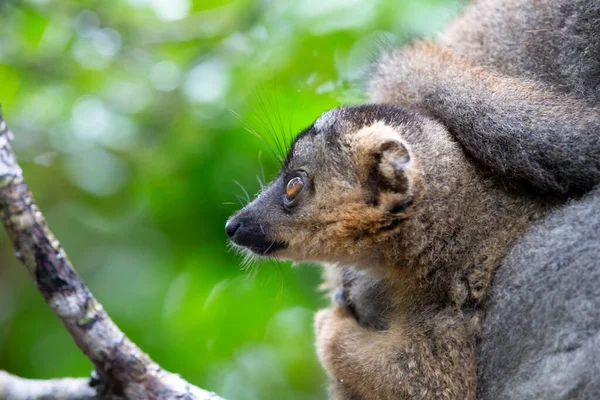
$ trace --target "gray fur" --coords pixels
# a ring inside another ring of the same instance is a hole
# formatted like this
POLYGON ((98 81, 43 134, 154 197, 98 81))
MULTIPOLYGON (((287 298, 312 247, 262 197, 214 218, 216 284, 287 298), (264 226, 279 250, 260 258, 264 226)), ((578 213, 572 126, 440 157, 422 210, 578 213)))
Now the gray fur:
POLYGON ((529 231, 512 250, 497 273, 484 330, 480 353, 479 388, 481 399, 600 399, 600 212, 600 187, 579 200, 572 202, 529 231))
POLYGON ((536 88, 531 88, 525 97, 502 98, 503 94, 484 89, 471 92, 472 98, 459 99, 459 112, 447 122, 468 152, 485 166, 495 171, 525 179, 539 189, 562 192, 585 191, 600 181, 600 54, 600 0, 480 0, 467 8, 463 15, 440 35, 439 42, 447 46, 456 54, 507 76, 536 81, 536 88), (470 110, 483 110, 483 115, 473 115, 470 110), (540 87, 538 82, 542 82, 547 87, 540 87))
POLYGON ((339 305, 346 306, 350 308, 358 322, 362 326, 377 330, 384 330, 388 328, 389 324, 386 318, 390 307, 393 303, 389 296, 392 290, 385 280, 377 280, 367 273, 351 268, 343 268, 341 283, 341 287, 335 294, 334 301, 339 305))
POLYGON ((371 84, 371 99, 376 102, 390 101, 423 109, 444 123, 472 157, 487 169, 500 176, 509 178, 508 182, 525 182, 539 190, 562 193, 585 192, 600 181, 600 23, 600 2, 596 0, 481 0, 474 3, 441 35, 435 48, 413 45, 396 51, 380 63, 371 84))
POLYGON ((468 6, 461 16, 441 33, 438 42, 448 47, 456 54, 466 58, 477 64, 496 69, 500 73, 516 77, 523 77, 543 81, 566 93, 573 93, 596 104, 600 101, 600 2, 595 0, 480 0, 468 6))
MULTIPOLYGON (((506 2, 483 0, 470 6, 463 15, 441 35, 440 41, 462 56, 515 79, 535 80, 535 87, 546 86, 544 90, 532 90, 524 97, 504 98, 498 105, 483 86, 470 99, 461 98, 453 104, 463 111, 478 102, 484 105, 482 119, 468 111, 444 116, 456 137, 473 157, 492 170, 526 179, 539 189, 562 192, 585 191, 600 181, 600 0, 511 0, 506 2), (540 94, 558 92, 539 102, 540 94)), ((600 187, 582 199, 573 201, 530 231, 517 243, 497 272, 483 332, 479 370, 479 395, 481 399, 600 399, 600 213, 600 187)))

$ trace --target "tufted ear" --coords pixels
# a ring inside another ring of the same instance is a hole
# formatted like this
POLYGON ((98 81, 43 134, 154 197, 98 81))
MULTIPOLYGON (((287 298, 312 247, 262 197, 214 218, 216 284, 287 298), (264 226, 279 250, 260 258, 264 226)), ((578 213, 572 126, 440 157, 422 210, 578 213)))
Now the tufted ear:
POLYGON ((409 177, 407 173, 407 169, 411 159, 407 148, 401 141, 392 139, 381 143, 378 149, 374 149, 373 156, 373 160, 374 164, 371 169, 372 176, 370 178, 376 182, 380 190, 385 190, 397 193, 406 193, 409 189, 409 177))
POLYGON ((355 152, 360 169, 366 172, 364 179, 373 204, 380 205, 389 210, 397 210, 412 199, 412 189, 418 176, 414 172, 415 161, 411 157, 410 150, 398 132, 393 128, 380 122, 363 129, 357 133, 355 145, 355 152))

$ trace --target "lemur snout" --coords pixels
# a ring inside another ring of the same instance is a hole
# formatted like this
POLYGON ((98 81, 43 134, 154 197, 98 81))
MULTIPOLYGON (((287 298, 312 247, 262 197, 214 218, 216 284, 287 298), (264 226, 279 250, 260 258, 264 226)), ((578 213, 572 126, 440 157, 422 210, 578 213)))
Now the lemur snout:
POLYGON ((232 239, 235 234, 239 228, 240 228, 241 224, 240 222, 235 220, 236 219, 231 219, 229 220, 228 220, 225 226, 225 230, 229 238, 232 239))
POLYGON ((238 245, 251 248, 254 247, 262 247, 266 241, 266 235, 261 225, 247 218, 240 218, 239 216, 231 217, 226 224, 225 229, 228 236, 232 242, 238 245))
POLYGON ((235 244, 246 248, 260 255, 267 255, 286 247, 284 243, 277 241, 268 240, 266 232, 263 225, 249 218, 234 216, 228 220, 225 226, 225 230, 231 241, 235 244))

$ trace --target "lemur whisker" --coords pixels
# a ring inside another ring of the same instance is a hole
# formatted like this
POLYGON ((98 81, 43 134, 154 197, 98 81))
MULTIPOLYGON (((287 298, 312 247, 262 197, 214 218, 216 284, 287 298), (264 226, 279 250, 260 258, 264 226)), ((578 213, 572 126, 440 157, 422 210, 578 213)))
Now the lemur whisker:
MULTIPOLYGON (((244 126, 244 130, 260 139, 266 147, 267 147, 274 157, 274 158, 280 162, 282 162, 282 158, 269 142, 261 135, 251 126, 244 119, 241 115, 232 109, 228 109, 244 126)), ((251 112, 255 115, 257 114, 254 111, 251 112)))
MULTIPOLYGON (((278 95, 274 95, 276 96, 273 96, 274 100, 274 107, 273 107, 275 112, 274 114, 277 122, 279 126, 279 129, 281 133, 281 138, 282 146, 286 151, 287 149, 286 145, 285 147, 285 142, 286 134, 283 119, 282 113, 279 107, 278 95)), ((275 78, 275 86, 277 86, 277 82, 275 78)))
POLYGON ((258 105, 264 116, 265 116, 266 122, 264 122, 260 116, 256 112, 255 115, 263 124, 267 128, 267 132, 270 134, 271 138, 274 142, 281 160, 285 159, 284 158, 285 150, 282 146, 276 131, 275 127, 272 122, 270 117, 270 113, 267 107, 266 108, 266 103, 262 96, 258 92, 256 93, 257 97, 258 105))
POLYGON ((245 196, 245 198, 247 201, 247 203, 249 203, 251 202, 251 198, 248 192, 243 186, 240 182, 234 179, 235 180, 232 180, 237 186, 241 188, 245 196))
POLYGON ((278 150, 273 148, 271 144, 261 135, 255 130, 247 127, 246 126, 245 130, 255 136, 259 138, 267 147, 271 152, 275 160, 279 161, 277 162, 282 162, 282 158, 278 155, 277 151, 278 150))
POLYGON ((273 140, 276 144, 283 159, 291 143, 291 137, 293 136, 286 133, 282 113, 279 107, 278 97, 276 95, 274 101, 271 101, 267 94, 260 98, 260 104, 271 128, 270 133, 273 140), (273 114, 275 119, 274 122, 270 119, 273 114))
POLYGON ((234 193, 241 207, 243 207, 247 204, 245 199, 241 196, 237 194, 234 193))
MULTIPOLYGON (((270 244, 265 251, 265 254, 268 254, 269 250, 274 246, 275 242, 274 241, 270 243, 270 244)), ((262 227, 262 224, 260 227, 264 234, 264 231, 262 227)))
POLYGON ((262 153, 260 150, 258 156, 258 160, 260 171, 260 175, 256 175, 256 177, 260 186, 261 190, 264 189, 266 181, 264 167, 262 163, 262 153))

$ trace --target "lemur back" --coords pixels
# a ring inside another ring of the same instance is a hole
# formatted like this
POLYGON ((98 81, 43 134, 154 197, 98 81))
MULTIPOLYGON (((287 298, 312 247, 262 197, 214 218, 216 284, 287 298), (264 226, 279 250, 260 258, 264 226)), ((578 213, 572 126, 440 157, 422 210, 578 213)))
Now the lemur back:
POLYGON ((600 181, 600 144, 598 140, 600 129, 600 35, 600 3, 596 0, 480 0, 467 7, 464 13, 442 33, 436 42, 416 42, 389 54, 380 61, 370 85, 370 99, 375 102, 389 102, 422 109, 443 123, 471 156, 486 170, 506 178, 507 184, 524 183, 538 191, 561 193, 585 192, 600 181))
POLYGON ((600 214, 600 187, 597 187, 580 199, 576 199, 552 213, 520 238, 504 260, 495 277, 484 325, 480 350, 478 398, 482 400, 529 400, 540 399, 551 400, 600 399, 600 214))
POLYGON ((600 32, 598 25, 600 18, 600 3, 596 0, 479 0, 466 7, 463 13, 444 30, 438 39, 438 43, 448 48, 455 54, 470 60, 475 64, 492 68, 501 73, 509 76, 544 81, 560 91, 584 98, 595 104, 600 101, 600 32))

